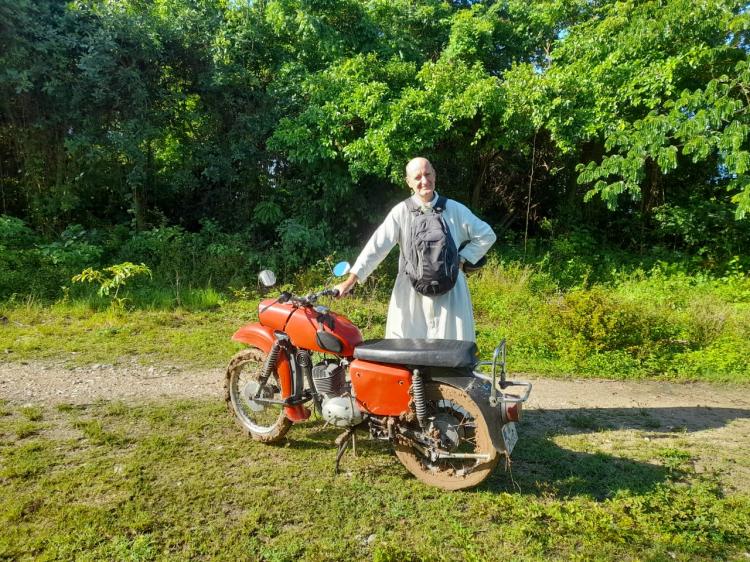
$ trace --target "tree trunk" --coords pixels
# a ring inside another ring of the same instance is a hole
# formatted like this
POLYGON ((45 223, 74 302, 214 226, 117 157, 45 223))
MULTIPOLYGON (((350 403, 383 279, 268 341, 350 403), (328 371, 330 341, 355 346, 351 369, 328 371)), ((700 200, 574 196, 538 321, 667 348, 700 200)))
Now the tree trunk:
POLYGON ((143 180, 139 185, 134 186, 133 193, 133 198, 134 212, 136 224, 136 230, 140 232, 147 228, 148 194, 148 189, 153 179, 153 150, 152 141, 148 140, 146 146, 146 159, 143 180))
POLYGON ((491 152, 482 156, 480 156, 479 165, 480 172, 474 184, 471 199, 471 208, 474 210, 479 210, 481 193, 482 188, 485 182, 485 178, 490 161, 491 162, 493 155, 491 152))

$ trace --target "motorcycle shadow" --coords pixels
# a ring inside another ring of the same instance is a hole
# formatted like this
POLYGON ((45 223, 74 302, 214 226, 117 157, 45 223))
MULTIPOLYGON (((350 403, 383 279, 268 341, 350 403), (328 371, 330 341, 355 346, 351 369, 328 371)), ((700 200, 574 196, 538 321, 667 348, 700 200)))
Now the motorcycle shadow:
POLYGON ((328 425, 327 427, 322 420, 308 420, 299 426, 295 426, 292 432, 288 435, 284 446, 293 449, 306 450, 335 449, 334 440, 345 431, 344 429, 328 425))
MULTIPOLYGON (((324 424, 323 420, 309 420, 294 429, 282 443, 285 448, 301 450, 326 450, 335 452, 336 448, 335 440, 344 433, 346 429, 324 424)), ((370 439, 369 435, 366 430, 361 429, 356 432, 358 450, 365 452, 371 449, 378 451, 386 451, 390 450, 390 445, 385 442, 370 439)))
MULTIPOLYGON (((519 440, 514 451, 510 468, 504 470, 502 462, 491 477, 479 488, 496 492, 520 493, 539 496, 570 497, 583 495, 598 500, 603 500, 623 491, 637 494, 646 493, 661 483, 683 479, 688 475, 682 468, 659 463, 656 459, 646 462, 619 455, 615 443, 612 455, 601 451, 591 453, 567 449, 557 444, 554 439, 560 436, 582 436, 589 434, 634 430, 639 433, 620 434, 631 440, 631 446, 644 446, 650 442, 679 435, 689 439, 691 433, 724 427, 735 420, 750 419, 750 410, 729 408, 675 407, 671 408, 584 408, 549 410, 527 410, 519 427, 519 440)), ((658 445, 652 453, 655 458, 665 445, 658 445)))
POLYGON ((627 408, 582 408, 525 410, 524 414, 534 419, 533 427, 544 427, 545 431, 556 431, 568 434, 617 429, 629 429, 688 433, 724 427, 735 420, 750 419, 750 409, 706 407, 649 407, 627 408))

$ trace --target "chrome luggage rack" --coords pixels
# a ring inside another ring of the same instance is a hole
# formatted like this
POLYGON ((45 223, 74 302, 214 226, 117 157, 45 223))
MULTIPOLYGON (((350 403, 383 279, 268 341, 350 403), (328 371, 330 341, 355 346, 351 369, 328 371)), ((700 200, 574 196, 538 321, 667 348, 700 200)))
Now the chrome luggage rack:
MULTIPOLYGON (((492 361, 485 361, 477 363, 477 368, 484 366, 492 366, 491 391, 489 401, 492 406, 496 406, 502 403, 522 403, 528 400, 532 387, 530 382, 512 381, 506 380, 506 339, 502 339, 498 346, 495 348, 492 361), (525 388, 525 392, 521 396, 507 395, 502 391, 511 387, 521 387, 525 388), (499 381, 497 376, 498 358, 500 358, 499 366, 500 366, 499 381), (498 399, 498 389, 501 393, 498 399)), ((476 375, 483 379, 490 381, 490 377, 487 375, 478 371, 473 371, 476 375)))

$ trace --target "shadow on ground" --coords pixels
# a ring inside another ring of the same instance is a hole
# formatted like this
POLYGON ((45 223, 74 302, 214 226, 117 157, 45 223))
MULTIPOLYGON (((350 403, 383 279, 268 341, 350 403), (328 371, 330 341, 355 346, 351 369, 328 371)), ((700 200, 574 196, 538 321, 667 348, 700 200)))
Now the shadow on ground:
POLYGON ((750 409, 696 407, 666 407, 662 408, 582 408, 526 411, 519 432, 519 441, 513 453, 513 462, 507 471, 501 465, 483 486, 494 491, 520 492, 535 495, 551 495, 557 497, 584 495, 602 500, 624 490, 635 493, 645 493, 661 482, 683 479, 687 474, 678 467, 648 463, 601 452, 589 453, 564 449, 552 440, 557 435, 579 435, 612 431, 635 430, 660 434, 685 433, 722 428, 737 420, 750 419, 750 409))
MULTIPOLYGON (((502 459, 494 474, 478 489, 486 491, 520 493, 538 496, 565 497, 583 496, 603 500, 622 491, 638 494, 647 493, 660 483, 683 479, 687 474, 678 467, 645 462, 602 452, 590 453, 566 449, 555 443, 554 437, 560 435, 578 435, 611 431, 632 430, 661 433, 683 433, 722 428, 738 419, 750 419, 750 410, 727 408, 689 407, 668 408, 582 408, 551 410, 536 409, 524 412, 524 418, 519 427, 519 440, 513 453, 511 465, 506 468, 502 459)), ((326 427, 319 421, 313 421, 304 433, 291 431, 285 446, 293 449, 329 451, 334 459, 336 447, 334 441, 342 432, 341 428, 326 427)), ((391 450, 386 443, 370 441, 363 432, 359 432, 360 456, 389 455, 391 450)), ((347 452, 342 462, 345 467, 351 452, 347 452)), ((372 471, 384 470, 373 466, 372 471)))
POLYGON ((734 408, 694 407, 652 407, 648 408, 597 408, 539 409, 524 412, 525 417, 523 425, 531 428, 541 425, 548 431, 557 428, 563 433, 629 429, 694 432, 721 428, 736 420, 743 419, 750 419, 750 410, 734 408))
POLYGON ((520 493, 538 496, 547 496, 562 498, 582 495, 600 500, 610 497, 621 491, 641 494, 653 489, 656 484, 684 475, 679 471, 657 465, 599 452, 589 453, 562 448, 548 438, 524 437, 516 447, 510 467, 505 469, 502 461, 491 477, 483 484, 482 488, 498 492, 520 493))

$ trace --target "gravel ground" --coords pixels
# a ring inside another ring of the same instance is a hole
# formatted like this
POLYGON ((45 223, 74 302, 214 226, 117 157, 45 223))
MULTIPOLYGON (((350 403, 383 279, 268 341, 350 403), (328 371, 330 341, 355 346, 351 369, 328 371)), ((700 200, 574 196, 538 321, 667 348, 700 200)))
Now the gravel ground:
MULTIPOLYGON (((46 362, 0 363, 0 398, 14 402, 49 403, 87 403, 102 399, 132 401, 149 400, 161 398, 210 397, 223 398, 224 369, 196 370, 172 366, 143 366, 134 361, 130 363, 92 365, 83 367, 71 368, 46 362)), ((621 409, 625 408, 691 410, 693 416, 709 419, 716 418, 714 410, 731 409, 750 417, 750 387, 701 383, 672 383, 666 382, 547 379, 514 374, 515 379, 531 380, 534 386, 527 408, 550 410, 584 408, 621 409)), ((678 419, 681 424, 694 423, 695 419, 678 419)))
MULTIPOLYGON (((659 439, 663 446, 673 442, 696 453, 695 470, 721 472, 726 491, 746 493, 750 490, 750 386, 642 381, 569 380, 530 377, 518 374, 512 377, 518 380, 531 380, 535 388, 525 409, 528 413, 519 430, 557 435, 583 432, 589 434, 588 439, 603 446, 622 447, 643 440, 659 439)), ((68 368, 60 364, 32 361, 0 364, 0 399, 22 405, 88 404, 100 400, 120 400, 132 403, 174 398, 203 398, 223 400, 224 369, 197 370, 172 366, 143 366, 135 362, 68 368)))
POLYGON ((108 400, 140 401, 164 398, 176 398, 222 396, 224 369, 198 371, 185 369, 175 366, 143 366, 134 361, 129 363, 90 365, 85 367, 67 368, 53 363, 37 362, 5 363, 0 366, 0 397, 13 402, 57 404, 61 403, 84 404, 103 399, 108 400))

